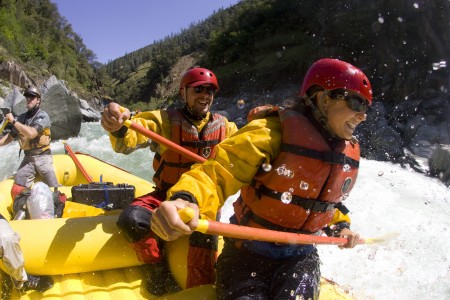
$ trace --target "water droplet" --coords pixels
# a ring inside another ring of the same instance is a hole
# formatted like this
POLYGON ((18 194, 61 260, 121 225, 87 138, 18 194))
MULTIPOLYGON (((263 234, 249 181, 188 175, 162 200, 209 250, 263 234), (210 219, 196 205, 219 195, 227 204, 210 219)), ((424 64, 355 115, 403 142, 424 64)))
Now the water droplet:
POLYGON ((293 273, 292 277, 293 275, 293 278, 297 278, 298 277, 297 273, 293 273))
POLYGON ((419 4, 418 3, 415 3, 413 4, 414 8, 417 8, 415 9, 419 8, 419 4))
POLYGON ((277 168, 276 170, 278 175, 282 175, 284 173, 285 169, 285 165, 283 163, 283 165, 277 168))
POLYGON ((311 212, 309 208, 307 211, 306 209, 306 214, 308 214, 308 216, 311 212))
POLYGON ((245 101, 242 99, 241 99, 237 101, 237 105, 238 109, 243 109, 245 106, 245 101))
POLYGON ((381 24, 385 23, 384 22, 384 18, 380 16, 378 19, 378 22, 381 24))
POLYGON ((233 168, 235 166, 232 164, 230 164, 230 168, 233 168))
POLYGON ((343 201, 347 199, 349 195, 349 193, 344 193, 340 198, 341 201, 343 201))
POLYGON ((266 172, 268 172, 272 170, 272 165, 269 163, 263 163, 262 165, 262 169, 266 172))
POLYGON ((256 277, 256 272, 252 272, 251 275, 251 277, 256 277))
POLYGON ((379 171, 378 173, 378 177, 379 175, 380 177, 384 175, 384 172, 383 171, 379 171))
POLYGON ((301 181, 299 186, 300 188, 300 189, 304 190, 308 190, 309 186, 309 184, 307 182, 301 181))
POLYGON ((281 201, 286 204, 289 204, 292 200, 292 194, 289 192, 284 192, 281 196, 281 201))
POLYGON ((344 164, 343 167, 343 171, 346 172, 350 172, 351 170, 351 168, 349 164, 344 164))
POLYGON ((278 175, 283 176, 290 178, 293 178, 294 176, 294 171, 292 171, 286 168, 285 164, 283 164, 283 165, 277 168, 277 170, 276 170, 278 175))

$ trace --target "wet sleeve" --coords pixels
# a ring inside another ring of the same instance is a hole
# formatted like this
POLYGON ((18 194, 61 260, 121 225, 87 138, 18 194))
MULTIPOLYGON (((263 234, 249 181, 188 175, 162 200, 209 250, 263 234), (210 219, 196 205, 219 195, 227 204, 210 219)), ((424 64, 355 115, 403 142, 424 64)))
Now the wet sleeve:
POLYGON ((255 120, 242 128, 233 135, 222 142, 217 147, 217 154, 215 158, 209 160, 202 164, 197 164, 192 167, 191 170, 183 174, 180 179, 168 192, 168 198, 173 199, 173 195, 179 193, 187 194, 192 196, 192 202, 196 202, 199 206, 201 214, 207 219, 214 220, 218 209, 222 206, 228 197, 236 193, 242 187, 251 183, 262 163, 272 160, 279 152, 281 141, 281 127, 278 118, 272 121, 265 119, 255 120))
POLYGON ((238 131, 237 125, 233 122, 231 122, 227 120, 226 123, 227 121, 227 137, 229 137, 238 131))
MULTIPOLYGON (((111 144, 114 151, 120 153, 128 154, 138 149, 150 146, 151 140, 145 136, 137 133, 133 130, 129 129, 124 126, 117 132, 109 134, 111 144)), ((161 111, 150 111, 141 113, 136 117, 132 118, 131 121, 142 126, 147 129, 152 131, 160 135, 167 135, 168 130, 170 130, 170 124, 168 118, 166 119, 161 111), (169 127, 167 130, 166 127, 169 127)))

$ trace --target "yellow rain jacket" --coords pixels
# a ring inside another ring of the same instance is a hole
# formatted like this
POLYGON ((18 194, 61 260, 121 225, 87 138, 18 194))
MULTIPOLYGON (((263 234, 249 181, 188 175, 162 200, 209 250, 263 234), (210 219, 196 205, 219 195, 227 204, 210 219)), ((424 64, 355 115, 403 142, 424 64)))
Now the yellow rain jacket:
MULTIPOLYGON (((154 111, 151 111, 139 113, 130 120, 162 136, 167 139, 171 140, 171 123, 167 111, 163 110, 158 110, 154 111)), ((127 130, 124 137, 119 137, 113 133, 110 133, 110 141, 115 152, 128 154, 137 149, 145 147, 151 146, 151 141, 146 137, 131 130, 127 130)), ((207 117, 201 120, 190 120, 196 127, 200 132, 207 123, 209 119, 210 113, 208 113, 207 117)), ((236 123, 227 121, 226 120, 227 128, 227 136, 231 135, 237 131, 236 123)), ((154 146, 159 148, 161 155, 166 151, 167 147, 163 145, 154 146)), ((151 151, 156 151, 153 147, 151 151)))
MULTIPOLYGON (((223 205, 227 198, 240 190, 240 188, 251 183, 261 165, 266 162, 269 163, 279 154, 282 141, 282 132, 280 119, 278 115, 265 118, 253 120, 249 124, 242 128, 234 135, 221 142, 216 149, 216 157, 202 164, 197 164, 192 167, 190 171, 183 174, 180 179, 168 192, 168 198, 172 198, 175 193, 190 193, 196 200, 203 218, 210 220, 215 220, 218 209, 223 205)), ((349 217, 337 210, 330 225, 340 222, 346 222, 351 223, 349 217)))

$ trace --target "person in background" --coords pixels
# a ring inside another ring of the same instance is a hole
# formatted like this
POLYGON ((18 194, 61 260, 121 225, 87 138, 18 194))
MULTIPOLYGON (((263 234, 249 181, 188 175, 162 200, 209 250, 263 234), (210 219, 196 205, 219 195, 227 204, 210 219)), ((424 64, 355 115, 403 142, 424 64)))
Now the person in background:
MULTIPOLYGON (((50 276, 39 276, 27 274, 24 267, 24 260, 21 249, 19 244, 20 238, 18 234, 14 232, 7 220, 0 213, 0 257, 6 270, 6 272, 13 280, 14 286, 22 291, 36 290, 42 293, 52 287, 54 283, 50 276)), ((6 291, 2 291, 3 294, 6 291)))
MULTIPOLYGON (((29 86, 24 93, 26 100, 27 112, 21 114, 18 118, 14 118, 13 114, 9 113, 5 116, 12 125, 12 130, 7 134, 0 138, 0 146, 6 145, 18 138, 20 146, 25 155, 19 167, 14 179, 14 183, 11 190, 11 195, 12 199, 16 199, 16 197, 27 189, 31 189, 37 174, 41 177, 42 181, 50 187, 58 187, 59 185, 54 169, 50 146, 51 138, 51 121, 49 115, 40 108, 41 101, 41 93, 37 87, 33 86, 29 86)), ((50 203, 44 206, 53 205, 53 200, 49 198, 50 203)), ((15 208, 19 206, 14 205, 15 208)))
MULTIPOLYGON (((343 248, 352 248, 358 243, 359 235, 350 230, 350 219, 342 202, 354 186, 358 171, 360 155, 359 143, 353 135, 357 126, 366 119, 366 112, 372 101, 371 83, 363 72, 349 63, 336 59, 325 58, 314 62, 306 74, 295 106, 261 108, 251 114, 252 121, 218 146, 216 157, 201 164, 195 164, 168 192, 169 201, 165 201, 154 211, 151 223, 152 231, 165 240, 173 240, 185 234, 191 234, 197 225, 199 216, 214 221, 218 210, 229 196, 240 190, 240 196, 234 203, 234 214, 230 219, 230 223, 253 227, 315 235, 320 235, 323 230, 330 235, 347 238, 348 242, 343 248), (185 225, 176 211, 186 207, 194 208, 194 218, 185 225)), ((320 259, 315 245, 298 245, 225 238, 224 248, 217 261, 217 279, 216 283, 218 299, 318 299, 320 279, 320 259)))
MULTIPOLYGON (((148 288, 151 293, 161 295, 177 289, 177 285, 172 278, 162 255, 161 241, 150 229, 150 222, 153 210, 159 206, 161 201, 165 200, 167 191, 195 162, 190 158, 185 158, 168 147, 154 143, 149 143, 148 138, 133 131, 122 125, 123 121, 129 119, 131 115, 128 109, 121 111, 118 103, 109 103, 104 110, 101 123, 104 129, 110 133, 110 138, 113 149, 117 152, 127 154, 139 148, 148 147, 155 153, 153 163, 154 173, 153 180, 156 186, 154 191, 144 196, 136 198, 133 203, 124 210, 119 217, 118 224, 136 251, 139 260, 152 266, 146 267, 148 279, 148 288)), ((183 75, 179 87, 179 95, 183 103, 181 108, 141 112, 131 118, 132 121, 207 159, 215 156, 217 145, 223 140, 237 131, 236 125, 220 115, 210 111, 216 92, 220 89, 215 74, 208 69, 196 67, 189 70, 183 75)), ((217 238, 199 233, 192 235, 190 239, 187 287, 191 287, 214 282, 214 266, 217 253, 217 238)))

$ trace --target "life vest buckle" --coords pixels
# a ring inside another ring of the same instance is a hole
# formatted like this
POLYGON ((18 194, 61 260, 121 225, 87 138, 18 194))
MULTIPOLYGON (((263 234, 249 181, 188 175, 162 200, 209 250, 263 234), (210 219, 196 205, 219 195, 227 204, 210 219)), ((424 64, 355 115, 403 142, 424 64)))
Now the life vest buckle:
POLYGON ((303 203, 303 205, 302 205, 305 210, 309 210, 315 212, 326 212, 332 210, 336 207, 336 203, 327 202, 321 201, 309 201, 311 202, 303 203))

